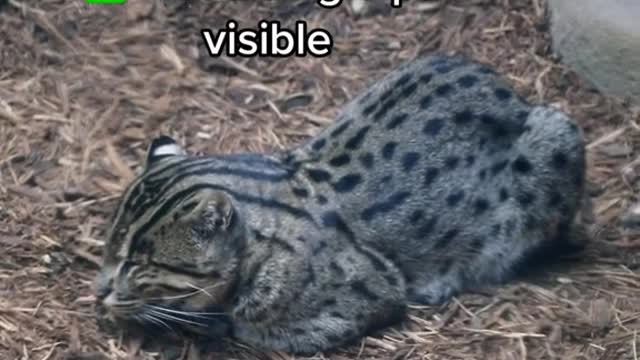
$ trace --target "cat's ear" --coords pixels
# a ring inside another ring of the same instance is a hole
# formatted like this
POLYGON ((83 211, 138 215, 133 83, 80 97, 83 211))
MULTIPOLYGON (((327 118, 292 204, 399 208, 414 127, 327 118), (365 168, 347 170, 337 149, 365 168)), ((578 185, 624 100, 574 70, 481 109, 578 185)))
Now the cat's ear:
POLYGON ((196 190, 193 194, 189 195, 181 202, 177 211, 177 215, 180 220, 184 222, 195 222, 204 220, 213 221, 217 230, 228 230, 232 224, 234 216, 234 209, 231 197, 222 191, 211 189, 205 189, 203 190, 196 190))
POLYGON ((166 135, 162 135, 154 139, 149 146, 146 159, 145 168, 149 168, 155 164, 160 159, 172 156, 182 155, 186 155, 186 151, 172 138, 166 135))

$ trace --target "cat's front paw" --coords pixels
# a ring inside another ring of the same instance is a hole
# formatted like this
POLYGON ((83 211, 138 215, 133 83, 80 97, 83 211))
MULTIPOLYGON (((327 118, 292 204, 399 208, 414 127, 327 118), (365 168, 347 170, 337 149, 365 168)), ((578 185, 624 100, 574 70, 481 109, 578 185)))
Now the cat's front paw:
POLYGON ((452 283, 440 280, 434 280, 427 284, 428 285, 420 286, 410 287, 408 291, 408 302, 424 305, 430 305, 434 306, 443 304, 449 300, 458 293, 458 287, 452 283))

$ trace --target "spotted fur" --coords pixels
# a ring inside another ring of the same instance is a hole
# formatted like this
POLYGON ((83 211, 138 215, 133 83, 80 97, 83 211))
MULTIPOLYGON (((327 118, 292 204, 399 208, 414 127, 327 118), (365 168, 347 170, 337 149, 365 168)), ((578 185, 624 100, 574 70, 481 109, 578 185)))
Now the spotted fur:
POLYGON ((99 298, 115 318, 140 322, 149 326, 185 328, 215 338, 226 334, 261 348, 307 354, 330 349, 402 320, 407 303, 439 304, 456 294, 484 285, 503 282, 538 250, 557 247, 571 234, 584 186, 585 163, 582 133, 567 115, 548 107, 530 105, 513 92, 491 69, 458 57, 428 56, 402 66, 379 81, 345 107, 335 123, 304 144, 278 155, 253 154, 197 157, 188 155, 171 139, 163 136, 151 144, 144 172, 132 182, 124 194, 111 225, 103 269, 98 280, 99 298))

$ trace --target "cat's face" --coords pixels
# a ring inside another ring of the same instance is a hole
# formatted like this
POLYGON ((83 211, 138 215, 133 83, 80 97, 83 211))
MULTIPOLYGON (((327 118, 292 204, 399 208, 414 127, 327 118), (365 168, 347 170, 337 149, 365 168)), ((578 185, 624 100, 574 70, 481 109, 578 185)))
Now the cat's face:
POLYGON ((174 326, 196 328, 201 324, 205 327, 208 320, 214 318, 227 298, 235 279, 238 263, 238 255, 244 243, 241 234, 241 227, 231 199, 228 195, 194 179, 179 179, 176 165, 188 160, 175 151, 169 152, 155 141, 150 148, 145 172, 133 181, 123 196, 110 226, 104 257, 104 262, 96 281, 96 294, 100 306, 104 308, 108 317, 116 320, 133 321, 146 325, 170 328, 174 326))

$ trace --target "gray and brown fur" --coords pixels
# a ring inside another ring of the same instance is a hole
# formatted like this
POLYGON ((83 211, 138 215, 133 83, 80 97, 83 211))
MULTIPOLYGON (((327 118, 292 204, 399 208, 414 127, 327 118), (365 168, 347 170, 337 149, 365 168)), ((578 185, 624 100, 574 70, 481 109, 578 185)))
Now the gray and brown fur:
POLYGON ((149 325, 186 328, 214 338, 228 334, 255 347, 307 354, 334 348, 402 319, 407 303, 439 304, 456 294, 484 285, 503 282, 538 250, 563 245, 572 232, 584 185, 585 167, 583 138, 575 123, 559 110, 526 104, 487 67, 457 57, 428 56, 406 64, 371 86, 369 90, 347 105, 333 125, 296 149, 273 155, 254 154, 198 157, 186 155, 170 138, 157 138, 150 148, 145 170, 128 188, 115 215, 109 237, 103 270, 98 280, 99 297, 114 318, 138 321, 149 325))

